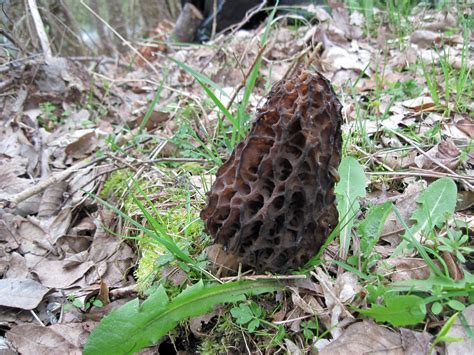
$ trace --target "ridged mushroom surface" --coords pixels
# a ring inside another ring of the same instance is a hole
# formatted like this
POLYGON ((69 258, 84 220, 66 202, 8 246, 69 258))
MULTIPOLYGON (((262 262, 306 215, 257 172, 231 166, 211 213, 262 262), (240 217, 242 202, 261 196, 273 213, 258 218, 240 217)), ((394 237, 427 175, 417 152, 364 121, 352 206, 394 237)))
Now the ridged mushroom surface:
MULTIPOLYGON (((334 185, 337 178, 336 170, 341 160, 341 105, 328 80, 318 73, 311 73, 306 70, 301 70, 286 80, 278 82, 272 89, 264 106, 260 109, 247 137, 237 145, 230 157, 218 170, 215 181, 208 195, 207 205, 200 215, 205 222, 205 229, 229 256, 229 261, 241 263, 245 269, 253 268, 258 272, 282 273, 301 266, 317 253, 338 220, 338 214, 335 204, 334 185)), ((223 265, 232 268, 236 265, 223 265)))

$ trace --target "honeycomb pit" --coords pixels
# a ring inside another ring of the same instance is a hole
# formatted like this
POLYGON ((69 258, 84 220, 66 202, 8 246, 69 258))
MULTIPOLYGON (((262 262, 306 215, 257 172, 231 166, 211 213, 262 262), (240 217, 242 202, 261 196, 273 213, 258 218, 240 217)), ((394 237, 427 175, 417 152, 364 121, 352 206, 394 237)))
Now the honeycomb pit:
POLYGON ((327 79, 320 74, 301 69, 289 78, 275 84, 268 96, 265 105, 260 109, 247 137, 237 145, 230 157, 217 171, 216 179, 208 194, 206 207, 200 212, 205 224, 205 229, 222 248, 225 257, 220 259, 224 267, 235 270, 236 264, 241 263, 244 269, 254 268, 258 272, 282 273, 301 266, 317 253, 328 235, 338 222, 338 214, 335 204, 334 185, 337 178, 336 170, 340 162, 342 141, 341 134, 341 105, 327 79))

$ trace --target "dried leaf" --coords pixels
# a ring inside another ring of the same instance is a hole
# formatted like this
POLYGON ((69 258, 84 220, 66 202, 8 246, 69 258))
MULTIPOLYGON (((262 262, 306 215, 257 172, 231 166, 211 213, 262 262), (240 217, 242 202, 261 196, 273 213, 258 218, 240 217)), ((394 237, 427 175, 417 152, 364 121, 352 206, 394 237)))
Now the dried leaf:
POLYGON ((439 144, 435 146, 426 153, 426 155, 421 155, 417 156, 414 160, 415 163, 419 168, 424 169, 445 170, 441 167, 432 160, 434 160, 446 166, 452 170, 456 170, 459 163, 460 153, 459 149, 452 143, 447 141, 444 141, 439 144))
POLYGON ((440 35, 435 32, 427 30, 415 30, 410 36, 410 42, 417 45, 421 48, 427 48, 435 44, 435 43, 439 43, 440 39, 440 35))
POLYGON ((45 295, 49 292, 49 288, 45 287, 36 281, 29 279, 0 279, 0 306, 12 307, 29 310, 36 308, 42 300, 45 295))
POLYGON ((17 326, 8 331, 6 335, 7 339, 11 342, 17 351, 22 354, 45 354, 60 355, 65 354, 80 355, 82 351, 68 341, 64 337, 53 330, 53 328, 36 325, 25 324, 17 326))
POLYGON ((467 134, 470 138, 474 138, 474 123, 470 121, 472 120, 466 119, 462 119, 456 122, 456 127, 462 131, 463 132, 467 134))
POLYGON ((399 334, 393 332, 382 326, 376 324, 370 321, 363 321, 351 325, 345 330, 341 336, 321 350, 319 355, 336 355, 357 354, 380 353, 394 355, 404 355, 405 351, 403 350, 401 340, 399 334))
POLYGON ((92 131, 83 135, 73 142, 67 145, 65 149, 66 155, 73 158, 78 159, 82 158, 88 155, 94 151, 97 145, 97 139, 96 132, 92 131))

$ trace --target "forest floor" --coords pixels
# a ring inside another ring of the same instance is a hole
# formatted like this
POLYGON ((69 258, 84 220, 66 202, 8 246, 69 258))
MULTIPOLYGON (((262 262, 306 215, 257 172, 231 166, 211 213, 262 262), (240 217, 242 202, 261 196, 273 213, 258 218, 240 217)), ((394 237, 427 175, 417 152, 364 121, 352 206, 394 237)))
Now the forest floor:
POLYGON ((201 45, 175 45, 164 42, 170 28, 163 24, 148 38, 130 45, 129 54, 116 61, 103 57, 80 59, 37 55, 2 57, 0 89, 1 122, 0 138, 0 349, 14 353, 81 353, 129 353, 150 346, 141 353, 286 353, 357 354, 371 352, 396 354, 471 353, 474 348, 473 204, 474 166, 473 8, 459 4, 437 10, 421 6, 389 6, 380 9, 339 6, 306 7, 313 19, 290 12, 273 12, 267 21, 254 30, 236 29, 201 45), (223 277, 208 257, 213 239, 205 233, 200 214, 217 171, 246 133, 272 86, 291 72, 296 64, 323 74, 330 81, 343 107, 343 157, 336 192, 339 224, 318 256, 305 266, 284 275, 245 273, 223 277), (137 297, 146 301, 139 307, 137 297))

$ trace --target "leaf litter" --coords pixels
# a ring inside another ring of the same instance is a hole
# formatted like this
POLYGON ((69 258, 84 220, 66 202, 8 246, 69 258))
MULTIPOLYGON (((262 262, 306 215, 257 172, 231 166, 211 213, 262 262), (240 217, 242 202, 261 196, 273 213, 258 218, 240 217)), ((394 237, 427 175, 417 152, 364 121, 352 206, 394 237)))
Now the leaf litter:
MULTIPOLYGON (((361 12, 337 3, 330 6, 307 6, 318 22, 292 27, 283 19, 274 25, 265 48, 258 48, 262 28, 218 35, 210 46, 146 47, 140 49, 153 69, 140 58, 129 69, 103 64, 91 70, 70 59, 57 57, 49 63, 31 56, 19 64, 7 59, 1 67, 8 68, 1 87, 2 125, 0 131, 0 319, 7 341, 19 352, 80 353, 92 329, 106 313, 129 300, 139 291, 132 272, 146 252, 120 236, 135 237, 140 233, 88 195, 99 194, 123 208, 126 191, 105 189, 112 174, 125 170, 159 187, 151 193, 164 193, 180 184, 192 186, 198 197, 209 189, 212 172, 200 177, 181 168, 152 165, 162 159, 210 167, 208 157, 189 154, 202 148, 216 135, 219 116, 196 79, 168 58, 178 59, 214 81, 218 89, 216 93, 224 105, 239 104, 246 96, 233 90, 245 83, 246 72, 263 52, 261 74, 245 112, 254 112, 271 84, 283 78, 301 53, 313 53, 313 66, 331 80, 344 105, 346 154, 356 156, 370 178, 367 204, 357 209, 359 219, 371 203, 370 196, 376 196, 377 204, 392 200, 402 217, 391 211, 374 248, 383 257, 373 262, 390 281, 427 280, 433 273, 425 261, 413 253, 389 258, 408 234, 407 228, 416 235, 433 216, 422 209, 432 202, 420 197, 427 186, 442 177, 456 178, 464 201, 473 198, 473 101, 469 86, 444 76, 443 65, 459 70, 465 67, 472 82, 473 54, 465 49, 461 26, 462 8, 438 11, 415 8, 404 20, 417 25, 397 28, 397 22, 386 21, 390 11, 361 12), (187 146, 176 138, 182 136, 184 114, 191 118, 187 146), (147 119, 147 111, 163 79, 159 102, 147 119), (111 303, 97 307, 87 301, 110 298, 111 303), (380 20, 380 30, 373 30, 375 20, 380 20), (71 311, 64 309, 79 300, 71 311)), ((292 297, 277 294, 286 306, 274 318, 274 324, 287 328, 292 334, 273 347, 297 354, 317 349, 327 354, 353 352, 426 353, 443 317, 431 315, 424 328, 410 329, 384 326, 363 318, 354 309, 366 307, 367 283, 356 273, 339 269, 330 263, 316 269, 306 279, 288 281, 292 297), (308 343, 303 332, 311 319, 319 319, 329 335, 314 334, 308 343)), ((201 339, 222 315, 222 311, 215 311, 191 320, 191 331, 201 339)), ((445 346, 448 353, 461 353, 472 341, 458 318, 448 335, 465 339, 445 346)), ((173 266, 178 272, 162 273, 161 278, 177 286, 190 284, 183 269, 173 266)), ((466 234, 472 237, 472 209, 460 209, 453 218, 465 219, 466 234)), ((331 243, 321 259, 340 261, 337 244, 331 243)), ((355 251, 358 244, 351 222, 344 233, 355 251)), ((472 323, 471 306, 462 311, 469 327, 472 323)), ((445 216, 440 212, 431 223, 440 226, 445 216)), ((176 201, 159 201, 160 206, 172 206, 176 201)), ((251 333, 242 335, 258 347, 251 333)), ((141 212, 134 212, 133 218, 143 219, 141 212)), ((160 36, 171 27, 157 29, 160 36)), ((451 195, 443 202, 456 203, 451 195)), ((159 249, 157 261, 166 256, 159 249)), ((456 258, 451 258, 458 268, 462 265, 456 258)), ((473 46, 470 32, 467 47, 473 46)), ((392 306, 378 303, 379 309, 392 306)))

